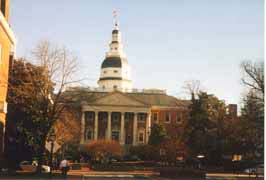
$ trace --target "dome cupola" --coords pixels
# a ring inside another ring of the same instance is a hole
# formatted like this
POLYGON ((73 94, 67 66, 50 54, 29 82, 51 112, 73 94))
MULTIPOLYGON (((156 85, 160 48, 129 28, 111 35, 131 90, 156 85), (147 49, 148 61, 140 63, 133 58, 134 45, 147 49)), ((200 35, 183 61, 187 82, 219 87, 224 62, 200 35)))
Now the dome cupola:
POLYGON ((109 50, 106 54, 104 61, 102 63, 101 68, 101 72, 100 77, 98 81, 98 85, 102 88, 109 91, 117 90, 122 91, 131 91, 132 87, 131 72, 131 70, 126 57, 125 53, 123 52, 123 48, 121 40, 121 33, 119 30, 118 23, 115 16, 115 25, 113 30, 112 31, 112 39, 109 45, 109 50))

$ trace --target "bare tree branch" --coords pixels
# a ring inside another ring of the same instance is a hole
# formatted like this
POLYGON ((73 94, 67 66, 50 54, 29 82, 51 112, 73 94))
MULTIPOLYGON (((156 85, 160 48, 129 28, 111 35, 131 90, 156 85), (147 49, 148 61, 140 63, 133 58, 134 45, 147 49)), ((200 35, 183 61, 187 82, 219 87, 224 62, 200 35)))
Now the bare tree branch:
POLYGON ((250 61, 243 61, 241 65, 242 71, 243 69, 244 76, 242 79, 242 83, 248 87, 256 91, 258 95, 261 94, 264 98, 264 62, 257 62, 253 63, 250 61))
POLYGON ((198 95, 202 88, 199 80, 189 80, 191 81, 186 81, 184 84, 183 88, 186 92, 188 94, 195 97, 196 96, 198 95))

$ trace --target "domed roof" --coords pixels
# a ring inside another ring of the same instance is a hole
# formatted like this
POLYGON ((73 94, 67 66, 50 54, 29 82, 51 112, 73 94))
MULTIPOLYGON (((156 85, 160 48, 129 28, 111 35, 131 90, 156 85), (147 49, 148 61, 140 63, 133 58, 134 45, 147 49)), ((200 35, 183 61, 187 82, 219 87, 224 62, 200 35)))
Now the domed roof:
POLYGON ((123 63, 124 64, 126 63, 127 65, 127 60, 125 58, 117 57, 106 57, 101 66, 101 68, 115 68, 113 67, 117 68, 121 68, 123 63))
POLYGON ((112 34, 118 34, 119 30, 115 29, 112 31, 112 34))

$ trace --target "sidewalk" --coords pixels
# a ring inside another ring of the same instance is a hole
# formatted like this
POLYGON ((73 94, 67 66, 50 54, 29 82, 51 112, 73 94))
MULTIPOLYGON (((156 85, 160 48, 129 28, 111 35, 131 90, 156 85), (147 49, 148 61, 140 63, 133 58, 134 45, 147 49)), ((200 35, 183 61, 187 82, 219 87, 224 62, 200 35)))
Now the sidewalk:
MULTIPOLYGON (((150 171, 146 170, 148 171, 94 171, 88 168, 83 168, 80 170, 71 170, 67 173, 70 175, 96 175, 94 176, 103 175, 137 175, 154 176, 159 175, 159 172, 150 171)), ((57 172, 59 172, 58 170, 57 172)))
MULTIPOLYGON (((206 175, 206 179, 221 178, 225 177, 228 178, 256 178, 256 175, 241 174, 225 173, 207 173, 206 175)), ((264 176, 262 175, 258 175, 259 178, 263 178, 264 176)))

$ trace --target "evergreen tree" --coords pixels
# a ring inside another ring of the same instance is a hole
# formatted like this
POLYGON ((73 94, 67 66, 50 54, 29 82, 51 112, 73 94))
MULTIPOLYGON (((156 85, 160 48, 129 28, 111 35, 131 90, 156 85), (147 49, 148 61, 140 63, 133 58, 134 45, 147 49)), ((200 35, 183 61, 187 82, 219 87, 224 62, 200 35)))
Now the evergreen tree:
POLYGON ((226 111, 225 104, 216 97, 205 92, 199 92, 196 97, 192 92, 192 97, 191 101, 189 117, 185 129, 184 139, 187 144, 190 156, 195 158, 197 155, 202 154, 210 161, 217 162, 221 161, 222 153, 222 142, 223 136, 225 115, 226 111))
POLYGON ((167 134, 166 135, 166 131, 164 127, 165 126, 163 126, 159 124, 154 124, 151 129, 151 133, 149 139, 149 144, 152 145, 158 145, 165 139, 167 134))
POLYGON ((244 105, 241 111, 241 115, 242 131, 243 132, 242 137, 242 145, 245 150, 244 154, 245 153, 247 157, 253 158, 255 157, 259 158, 263 158, 263 154, 264 134, 264 103, 262 104, 258 99, 254 93, 255 92, 250 91, 244 100, 244 105))

